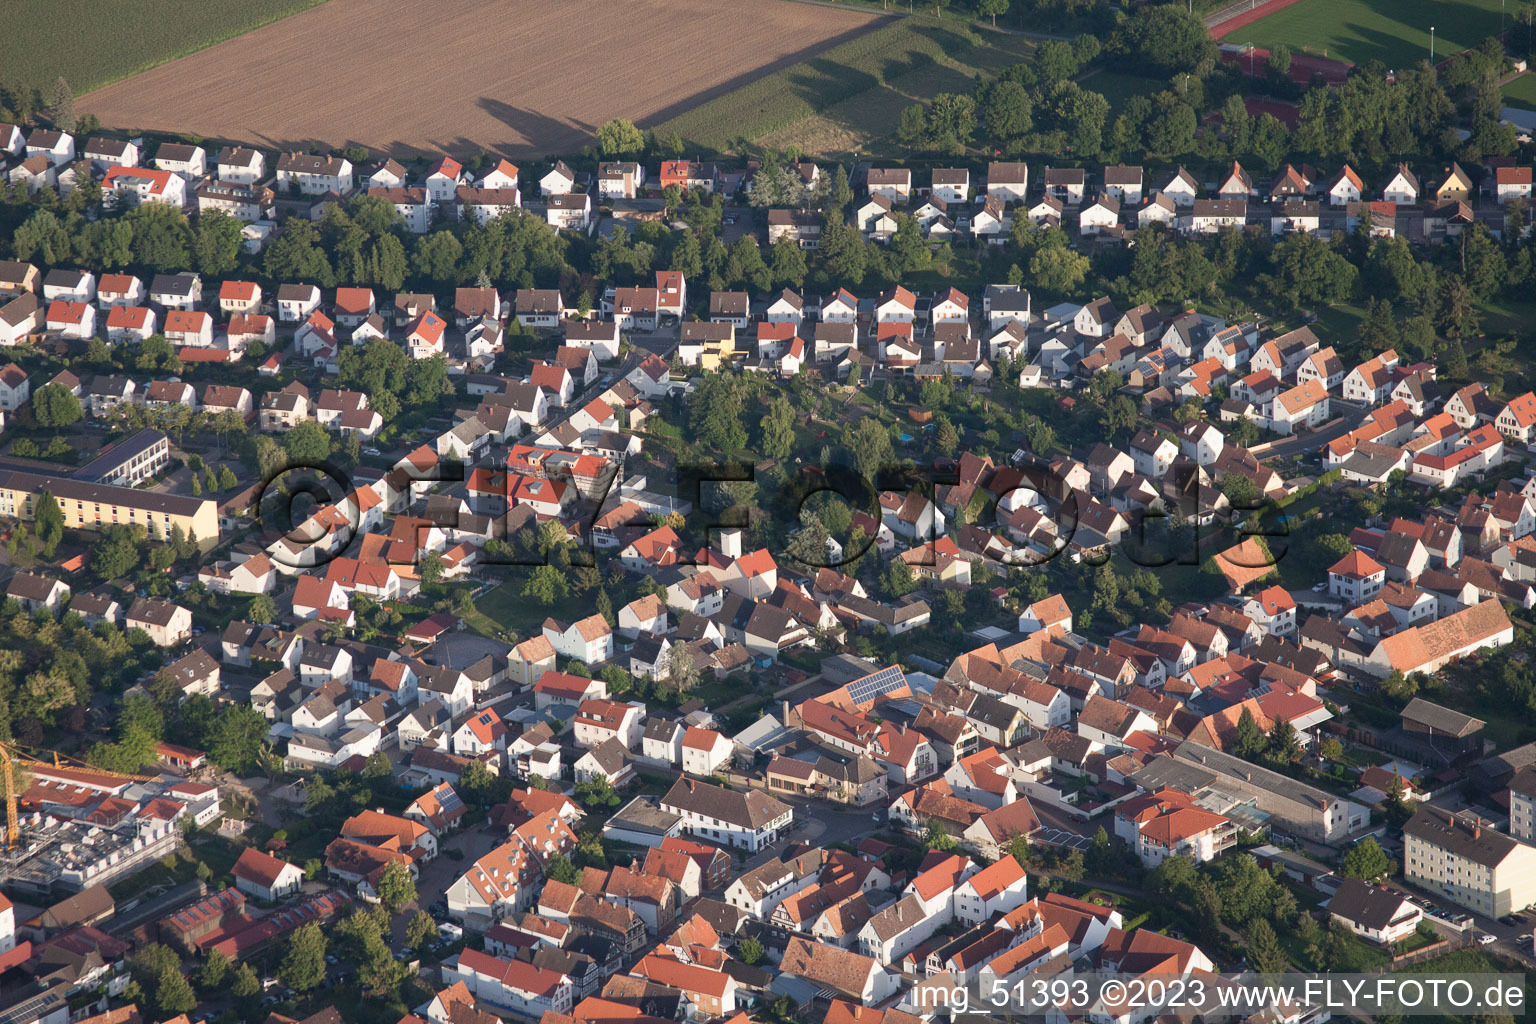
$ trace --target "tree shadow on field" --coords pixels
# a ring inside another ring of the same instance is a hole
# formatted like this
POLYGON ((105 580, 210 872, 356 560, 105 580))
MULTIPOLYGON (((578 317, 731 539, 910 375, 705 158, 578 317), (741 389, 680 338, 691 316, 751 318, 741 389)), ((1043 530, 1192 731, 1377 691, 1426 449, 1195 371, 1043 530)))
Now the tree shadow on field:
POLYGON ((507 147, 508 152, 529 153, 574 150, 595 136, 596 126, 571 119, 560 119, 515 106, 500 100, 482 96, 476 102, 480 108, 522 136, 523 144, 507 147))
MULTIPOLYGON (((816 56, 892 23, 889 15, 877 18, 852 29, 821 40, 812 45, 746 71, 727 80, 659 110, 637 122, 643 127, 661 124, 701 105, 775 73, 801 63, 813 63, 816 56)), ((797 75, 792 77, 791 83, 816 110, 828 104, 825 98, 814 98, 829 86, 824 82, 817 84, 814 78, 797 75)), ((817 72, 840 80, 849 74, 873 80, 874 76, 831 60, 824 60, 817 72)))

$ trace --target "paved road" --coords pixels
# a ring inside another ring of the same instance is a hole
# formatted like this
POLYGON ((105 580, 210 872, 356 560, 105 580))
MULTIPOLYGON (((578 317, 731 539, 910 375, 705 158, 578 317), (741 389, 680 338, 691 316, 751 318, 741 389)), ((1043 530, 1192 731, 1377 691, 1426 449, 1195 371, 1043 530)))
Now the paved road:
POLYGON ((1355 429, 1366 418, 1366 410, 1343 406, 1348 411, 1336 421, 1316 431, 1298 435, 1290 439, 1278 443, 1273 447, 1267 450, 1260 461, 1270 463, 1277 459, 1290 457, 1311 450, 1316 450, 1355 429))

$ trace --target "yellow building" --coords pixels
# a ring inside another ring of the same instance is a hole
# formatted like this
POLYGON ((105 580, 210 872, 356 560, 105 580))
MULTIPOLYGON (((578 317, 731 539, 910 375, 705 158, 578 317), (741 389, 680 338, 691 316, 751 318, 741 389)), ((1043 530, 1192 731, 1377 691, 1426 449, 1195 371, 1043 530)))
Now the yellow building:
POLYGON ((34 519, 37 496, 45 491, 53 495, 59 506, 67 528, 95 530, 114 523, 144 526, 150 539, 166 540, 177 525, 186 537, 201 542, 216 541, 220 535, 217 505, 213 500, 158 493, 110 485, 91 483, 15 470, 0 470, 0 515, 25 520, 34 519))

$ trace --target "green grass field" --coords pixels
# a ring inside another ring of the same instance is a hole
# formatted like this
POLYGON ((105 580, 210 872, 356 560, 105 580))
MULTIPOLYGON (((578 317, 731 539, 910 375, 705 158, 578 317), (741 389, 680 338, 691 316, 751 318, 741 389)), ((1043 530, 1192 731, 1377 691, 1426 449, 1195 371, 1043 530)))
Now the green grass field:
POLYGON ((545 619, 552 617, 568 622, 593 614, 595 607, 592 601, 571 595, 548 606, 522 597, 521 590, 526 581, 529 570, 517 570, 511 580, 485 593, 476 601, 477 611, 503 628, 512 630, 521 640, 536 635, 545 619))
POLYGON ((907 18, 736 89, 655 127, 661 137, 675 130, 690 146, 721 151, 747 140, 779 147, 795 144, 809 155, 850 152, 894 130, 901 107, 947 91, 970 91, 976 72, 996 70, 1025 58, 1033 46, 1021 37, 990 33, 955 19, 940 21, 923 16, 907 18))
POLYGON ((1437 61, 1464 49, 1474 47, 1500 30, 1500 0, 1304 0, 1222 37, 1225 42, 1248 43, 1267 48, 1282 43, 1294 51, 1324 55, 1357 64, 1379 59, 1390 68, 1403 67, 1428 57, 1431 25, 1435 28, 1435 53, 1437 61))
POLYGON ((1502 92, 1504 101, 1507 105, 1529 110, 1536 110, 1536 75, 1526 74, 1515 79, 1504 86, 1502 92))
POLYGON ((12 85, 41 89, 45 102, 51 97, 52 85, 59 75, 67 79, 76 95, 234 37, 316 5, 325 0, 136 0, 128 3, 97 0, 11 0, 6 5, 6 57, 0 64, 0 79, 12 85))

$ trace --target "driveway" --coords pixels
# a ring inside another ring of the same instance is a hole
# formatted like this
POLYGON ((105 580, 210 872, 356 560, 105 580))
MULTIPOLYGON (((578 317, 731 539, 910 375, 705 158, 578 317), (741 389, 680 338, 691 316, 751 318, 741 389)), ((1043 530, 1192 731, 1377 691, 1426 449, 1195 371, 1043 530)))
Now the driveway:
POLYGON ((420 867, 416 886, 418 898, 415 902, 404 907, 393 922, 394 945, 397 949, 405 946, 404 935, 407 924, 418 909, 424 909, 445 896, 446 889, 466 871, 474 861, 485 855, 505 840, 505 834, 486 824, 452 834, 441 842, 438 856, 420 867), (446 855, 450 849, 464 854, 460 860, 446 855))
POLYGON ((467 631, 447 632, 433 647, 431 662, 454 670, 463 670, 488 655, 499 660, 505 658, 511 649, 511 645, 467 631))
POLYGON ((1260 461, 1265 463, 1318 449, 1335 439, 1353 431, 1366 417, 1366 410, 1338 403, 1338 407, 1345 410, 1339 418, 1316 431, 1301 434, 1277 443, 1265 452, 1260 461))

